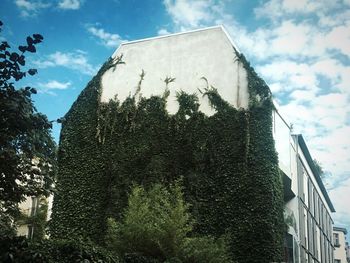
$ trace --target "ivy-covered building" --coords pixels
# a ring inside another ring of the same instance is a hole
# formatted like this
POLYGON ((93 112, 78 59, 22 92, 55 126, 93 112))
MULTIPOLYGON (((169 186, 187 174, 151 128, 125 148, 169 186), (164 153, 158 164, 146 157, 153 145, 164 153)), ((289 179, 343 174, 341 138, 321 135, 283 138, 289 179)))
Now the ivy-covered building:
POLYGON ((278 112, 273 102, 270 89, 256 73, 236 47, 222 26, 123 43, 89 83, 63 119, 59 150, 59 171, 52 213, 51 236, 82 236, 99 242, 103 241, 107 217, 119 219, 127 201, 127 194, 132 184, 136 183, 147 187, 156 182, 167 184, 182 178, 185 198, 191 205, 191 212, 196 221, 195 233, 216 236, 228 235, 233 258, 238 262, 332 262, 331 245, 317 257, 324 247, 315 240, 319 237, 320 242, 330 240, 331 218, 330 214, 334 209, 315 168, 302 136, 291 136, 290 129, 278 112), (314 239, 315 228, 319 231, 314 239))

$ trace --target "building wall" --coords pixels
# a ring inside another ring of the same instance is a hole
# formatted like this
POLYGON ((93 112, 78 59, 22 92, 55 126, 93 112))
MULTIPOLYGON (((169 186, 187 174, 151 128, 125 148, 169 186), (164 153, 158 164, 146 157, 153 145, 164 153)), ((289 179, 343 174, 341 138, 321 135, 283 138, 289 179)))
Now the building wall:
MULTIPOLYGON (((24 201, 19 204, 20 211, 25 215, 29 217, 37 215, 39 207, 42 205, 42 199, 40 202, 40 198, 34 197, 27 197, 24 201)), ((20 236, 25 236, 28 238, 32 238, 34 231, 34 229, 32 225, 26 224, 19 224, 17 227, 17 235, 20 236)), ((48 202, 47 221, 50 219, 52 206, 53 199, 53 195, 51 195, 45 200, 48 202)))
POLYGON ((333 223, 330 213, 331 213, 331 209, 326 201, 323 193, 318 184, 306 157, 298 142, 298 136, 295 136, 296 151, 298 182, 298 204, 299 208, 300 256, 301 262, 310 263, 314 262, 333 263, 332 225, 333 223))
MULTIPOLYGON (((38 199, 33 197, 27 197, 24 201, 19 204, 20 211, 25 215, 27 216, 31 216, 35 214, 38 204, 38 199)), ((17 227, 17 235, 22 236, 31 237, 32 231, 32 229, 30 225, 26 224, 22 224, 17 227)))
POLYGON ((345 263, 347 262, 346 247, 346 229, 340 228, 334 227, 336 228, 333 228, 333 238, 335 250, 334 251, 334 262, 337 263, 345 263))
POLYGON ((316 262, 329 263, 333 262, 332 226, 333 222, 331 216, 332 209, 328 204, 323 192, 316 179, 316 175, 313 173, 305 153, 299 144, 298 137, 290 134, 290 129, 287 123, 276 110, 273 117, 274 121, 274 133, 275 145, 279 158, 279 165, 284 177, 288 177, 291 180, 290 189, 285 189, 295 194, 294 198, 291 197, 285 201, 285 218, 289 228, 286 237, 286 243, 293 244, 294 255, 293 259, 286 259, 287 262, 300 262, 305 263, 316 262))
POLYGON ((237 108, 248 108, 247 74, 242 64, 237 58, 237 52, 229 38, 221 26, 208 29, 187 33, 178 34, 122 44, 113 56, 123 56, 122 60, 126 63, 118 65, 116 69, 111 68, 103 75, 101 100, 107 102, 117 94, 120 101, 124 101, 127 96, 135 94, 142 70, 146 73, 141 86, 141 92, 144 97, 149 97, 153 95, 162 95, 165 89, 165 77, 176 78, 168 86, 170 93, 167 108, 170 113, 175 113, 178 109, 176 98, 176 92, 182 90, 190 94, 195 93, 199 95, 201 111, 209 115, 215 113, 209 105, 208 100, 200 95, 199 89, 203 91, 209 84, 216 88, 224 99, 237 108))

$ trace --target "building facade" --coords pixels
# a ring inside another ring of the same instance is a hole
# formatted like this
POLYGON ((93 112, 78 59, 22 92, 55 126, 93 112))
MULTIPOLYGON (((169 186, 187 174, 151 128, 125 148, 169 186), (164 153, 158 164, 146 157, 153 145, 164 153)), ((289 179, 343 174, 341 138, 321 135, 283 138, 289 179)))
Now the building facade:
POLYGON ((334 251, 334 263, 346 263, 347 261, 348 247, 346 240, 347 229, 340 227, 333 227, 333 241, 335 250, 334 251))
POLYGON ((278 112, 277 106, 274 115, 274 134, 276 149, 279 155, 279 165, 283 175, 285 210, 285 220, 288 226, 288 233, 286 233, 285 247, 286 255, 285 262, 295 263, 293 262, 307 263, 313 262, 333 263, 333 254, 334 248, 332 240, 332 229, 333 221, 331 215, 335 210, 312 158, 302 135, 291 135, 291 131, 288 124, 278 112))
POLYGON ((19 204, 20 211, 22 214, 20 219, 16 222, 17 228, 17 235, 22 236, 26 236, 29 240, 37 237, 34 235, 38 235, 38 228, 41 228, 40 232, 44 231, 45 227, 45 223, 40 221, 42 218, 47 221, 50 219, 53 197, 51 194, 48 198, 42 197, 27 197, 24 201, 19 204))
MULTIPOLYGON (((29 218, 35 216, 38 210, 39 204, 39 198, 33 197, 27 197, 25 201, 21 202, 19 205, 20 210, 24 217, 29 218)), ((34 228, 30 223, 29 225, 26 221, 20 220, 23 222, 19 222, 19 224, 17 228, 17 234, 20 236, 25 236, 30 239, 33 237, 34 229, 34 228)))
MULTIPOLYGON (((237 109, 249 109, 250 100, 258 102, 262 99, 256 94, 249 93, 248 78, 249 68, 245 67, 240 59, 243 57, 223 27, 217 27, 129 42, 121 44, 111 58, 120 59, 123 63, 109 68, 102 74, 100 84, 99 103, 106 103, 116 98, 122 103, 131 94, 138 94, 142 82, 141 92, 143 97, 149 98, 154 95, 162 96, 165 90, 169 92, 166 108, 169 113, 174 114, 180 108, 176 98, 179 91, 183 91, 189 94, 197 94, 210 86, 215 87, 223 100, 237 109), (166 82, 170 79, 176 81, 166 82)), ((285 262, 292 263, 329 263, 333 263, 332 220, 331 213, 335 211, 316 168, 302 135, 292 135, 291 128, 281 115, 276 104, 276 109, 273 113, 273 132, 275 143, 275 148, 278 153, 280 170, 283 177, 285 209, 285 221, 289 225, 285 238, 285 262)), ((198 96, 199 110, 206 115, 210 116, 216 113, 206 96, 198 96)))

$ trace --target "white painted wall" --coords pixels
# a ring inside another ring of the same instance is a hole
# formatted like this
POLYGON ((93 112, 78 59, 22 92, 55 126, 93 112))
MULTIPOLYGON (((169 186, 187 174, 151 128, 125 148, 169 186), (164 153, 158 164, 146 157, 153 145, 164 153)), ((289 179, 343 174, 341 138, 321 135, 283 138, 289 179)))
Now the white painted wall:
POLYGON ((177 113, 178 105, 176 101, 176 92, 182 90, 190 94, 197 93, 200 98, 200 110, 210 116, 215 112, 210 108, 206 98, 202 98, 198 90, 207 87, 207 82, 200 78, 205 77, 209 84, 217 88, 221 96, 232 105, 238 108, 248 108, 247 74, 241 63, 237 59, 234 46, 222 27, 214 27, 206 29, 160 37, 122 44, 112 57, 123 55, 124 64, 118 65, 114 72, 112 68, 102 76, 102 91, 101 100, 106 103, 117 94, 120 101, 124 101, 127 96, 135 94, 136 88, 140 78, 140 73, 144 70, 146 74, 142 85, 141 92, 143 96, 148 97, 152 95, 162 95, 165 89, 164 78, 169 77, 175 78, 174 82, 169 84, 170 93, 167 108, 170 113, 177 113))
POLYGON ((291 169, 291 150, 290 139, 291 134, 289 126, 288 126, 284 120, 277 111, 273 111, 273 135, 275 142, 275 148, 278 154, 279 166, 282 171, 293 180, 297 178, 292 178, 291 169))
MULTIPOLYGON (((33 205, 32 198, 30 197, 26 197, 26 198, 23 202, 19 203, 19 208, 21 212, 28 216, 30 216, 31 210, 33 205)), ((17 235, 20 236, 24 236, 28 237, 28 225, 24 224, 26 225, 21 225, 17 226, 17 235)))
POLYGON ((337 259, 341 261, 341 263, 345 263, 347 262, 346 257, 346 238, 344 232, 335 230, 333 228, 333 233, 337 233, 339 236, 339 247, 335 247, 334 254, 334 259, 337 259))

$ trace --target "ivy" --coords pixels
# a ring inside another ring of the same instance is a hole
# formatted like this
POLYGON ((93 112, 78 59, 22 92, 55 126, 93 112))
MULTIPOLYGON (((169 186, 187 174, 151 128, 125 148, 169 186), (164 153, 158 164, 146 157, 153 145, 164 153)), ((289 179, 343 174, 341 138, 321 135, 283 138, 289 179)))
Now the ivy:
POLYGON ((190 211, 196 221, 194 233, 218 237, 224 234, 229 235, 232 257, 239 262, 262 262, 281 261, 283 242, 283 205, 282 186, 278 166, 278 160, 272 135, 272 113, 273 107, 270 90, 264 81, 258 77, 243 56, 239 55, 239 60, 248 72, 249 109, 236 109, 223 99, 215 88, 209 87, 203 91, 201 95, 207 97, 216 113, 208 117, 200 111, 198 96, 181 91, 176 94, 180 110, 175 114, 169 114, 166 109, 167 99, 169 95, 167 84, 176 79, 167 77, 163 96, 141 97, 142 80, 146 74, 142 71, 136 94, 121 102, 116 98, 106 103, 101 102, 101 76, 108 69, 124 62, 120 59, 108 61, 85 89, 64 118, 59 147, 59 172, 52 216, 51 230, 53 237, 62 237, 75 235, 101 242, 105 236, 107 218, 114 218, 119 221, 127 204, 127 197, 134 182, 147 188, 154 183, 169 184, 183 177, 185 200, 191 204, 190 211))

